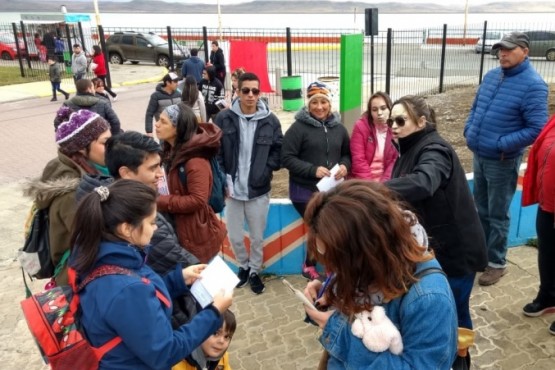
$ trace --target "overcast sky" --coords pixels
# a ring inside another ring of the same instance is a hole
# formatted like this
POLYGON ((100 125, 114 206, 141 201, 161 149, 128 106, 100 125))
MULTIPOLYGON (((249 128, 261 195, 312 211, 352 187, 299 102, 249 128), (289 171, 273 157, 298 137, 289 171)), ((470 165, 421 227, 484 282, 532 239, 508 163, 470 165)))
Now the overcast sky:
MULTIPOLYGON (((394 2, 401 3, 435 3, 443 5, 452 4, 464 5, 464 0, 375 0, 371 2, 374 3, 394 2)), ((536 0, 468 0, 469 6, 476 5, 483 5, 488 3, 499 2, 520 2, 518 3, 536 2, 536 0)), ((165 0, 168 1, 177 1, 193 3, 199 3, 216 4, 218 0, 165 0)), ((251 0, 219 0, 220 5, 231 4, 243 3, 253 1, 251 0)), ((355 0, 327 0, 330 1, 342 2, 351 1, 357 1, 355 0)), ((284 1, 299 1, 297 0, 281 0, 284 1)), ((304 0, 307 1, 322 1, 320 0, 304 0)))

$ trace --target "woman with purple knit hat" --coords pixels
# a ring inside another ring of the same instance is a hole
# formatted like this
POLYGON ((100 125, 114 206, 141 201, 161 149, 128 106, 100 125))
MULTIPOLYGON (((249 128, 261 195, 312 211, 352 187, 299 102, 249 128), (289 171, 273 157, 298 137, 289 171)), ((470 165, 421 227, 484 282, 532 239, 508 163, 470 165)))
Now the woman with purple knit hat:
POLYGON ((55 278, 55 282, 60 285, 67 284, 67 269, 65 264, 70 246, 70 229, 77 206, 75 198, 76 189, 82 177, 86 174, 109 174, 104 164, 104 145, 107 139, 111 136, 109 124, 96 113, 86 110, 73 111, 64 105, 58 110, 56 119, 58 123, 55 138, 58 148, 58 155, 46 164, 41 177, 32 181, 26 186, 25 193, 33 198, 38 209, 49 208, 49 235, 52 261, 56 267, 59 263, 63 268, 55 278))

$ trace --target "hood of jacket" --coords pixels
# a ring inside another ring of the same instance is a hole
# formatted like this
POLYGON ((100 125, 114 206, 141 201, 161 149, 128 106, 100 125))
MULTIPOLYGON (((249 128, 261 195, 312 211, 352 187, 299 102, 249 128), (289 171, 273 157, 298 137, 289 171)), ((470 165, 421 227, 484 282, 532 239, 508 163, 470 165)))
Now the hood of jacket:
POLYGON ((334 112, 326 118, 323 122, 313 117, 309 112, 306 106, 297 112, 294 119, 302 123, 316 127, 322 127, 323 125, 327 127, 333 127, 337 125, 341 124, 341 117, 339 112, 334 112))
POLYGON ((103 186, 107 186, 114 182, 114 178, 110 176, 102 175, 93 175, 87 174, 82 177, 76 190, 76 201, 78 202, 84 197, 88 194, 92 192, 96 187, 103 186))
POLYGON ((124 241, 103 241, 100 245, 95 264, 97 265, 115 265, 134 270, 140 269, 145 263, 145 252, 139 248, 124 241))
POLYGON ((61 153, 58 153, 58 157, 50 161, 44 169, 41 177, 30 181, 23 185, 23 189, 24 195, 32 198, 36 203, 39 209, 48 208, 54 199, 64 194, 75 191, 79 184, 81 177, 86 173, 79 166, 68 157, 61 153))
POLYGON ((84 107, 90 107, 98 103, 100 98, 95 96, 94 95, 89 93, 84 93, 86 94, 78 94, 71 98, 67 103, 77 105, 75 106, 84 107))
POLYGON ((49 207, 53 200, 62 195, 75 191, 79 184, 80 178, 62 177, 54 180, 46 181, 41 181, 38 179, 32 180, 24 185, 24 195, 31 197, 35 201, 38 208, 43 209, 49 207))
MULTIPOLYGON (((253 117, 250 119, 259 121, 269 116, 271 113, 267 105, 262 100, 258 100, 257 105, 257 109, 253 117)), ((241 111, 240 104, 240 99, 235 99, 232 104, 231 111, 241 118, 246 119, 246 115, 241 111)))
POLYGON ((185 162, 192 157, 202 157, 208 159, 210 159, 218 153, 220 146, 220 141, 222 134, 222 132, 219 127, 211 123, 199 123, 199 127, 196 133, 192 136, 190 140, 183 144, 173 161, 170 170, 185 162))
POLYGON ((204 65, 204 62, 200 57, 196 56, 191 56, 189 59, 191 63, 196 64, 200 64, 204 65))

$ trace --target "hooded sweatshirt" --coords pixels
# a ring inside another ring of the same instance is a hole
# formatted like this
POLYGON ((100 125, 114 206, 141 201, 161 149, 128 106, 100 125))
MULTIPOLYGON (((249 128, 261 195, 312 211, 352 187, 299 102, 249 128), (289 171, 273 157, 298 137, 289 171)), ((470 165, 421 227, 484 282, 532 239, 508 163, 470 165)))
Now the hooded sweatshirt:
POLYGON ((197 56, 192 56, 184 62, 182 68, 182 74, 183 78, 190 76, 194 77, 196 82, 199 83, 202 79, 202 72, 205 67, 204 62, 197 56))
POLYGON ((251 115, 243 114, 240 107, 240 100, 238 99, 233 102, 231 109, 220 112, 216 117, 216 124, 223 130, 222 145, 219 156, 219 160, 225 173, 230 176, 233 182, 233 199, 248 200, 267 194, 270 190, 273 173, 281 168, 280 155, 283 136, 279 119, 271 112, 263 101, 258 100, 257 111, 251 115))
POLYGON ((163 83, 159 83, 156 87, 155 92, 151 94, 149 102, 147 108, 145 116, 145 133, 152 133, 153 129, 153 116, 156 121, 160 120, 159 119, 160 113, 167 107, 171 105, 178 104, 181 100, 181 96, 180 92, 176 90, 170 94, 164 90, 164 86, 163 83))
POLYGON ((208 80, 202 79, 199 84, 201 92, 204 98, 206 109, 207 116, 210 117, 211 115, 218 114, 219 108, 215 104, 218 100, 224 97, 223 85, 215 76, 215 72, 209 68, 207 71, 209 78, 208 80))

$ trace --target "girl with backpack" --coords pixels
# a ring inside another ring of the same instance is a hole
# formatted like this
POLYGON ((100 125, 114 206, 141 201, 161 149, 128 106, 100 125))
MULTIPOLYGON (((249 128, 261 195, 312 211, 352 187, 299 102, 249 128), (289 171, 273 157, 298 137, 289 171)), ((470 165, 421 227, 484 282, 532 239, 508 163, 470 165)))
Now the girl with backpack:
POLYGON ((53 265, 62 267, 58 275, 54 277, 57 285, 66 285, 68 281, 65 263, 70 247, 71 226, 77 205, 75 198, 76 190, 82 177, 86 174, 96 175, 101 174, 109 175, 105 166, 104 157, 105 149, 104 144, 111 135, 109 124, 96 113, 86 110, 80 110, 73 112, 68 106, 63 106, 58 110, 55 120, 56 132, 55 137, 58 148, 57 156, 46 165, 40 178, 31 182, 25 190, 26 194, 33 197, 38 209, 48 209, 49 221, 48 233, 49 237, 50 253, 53 265))
POLYGON ((83 198, 76 212, 72 238, 73 248, 70 265, 77 272, 78 284, 86 280, 88 275, 100 268, 111 269, 115 266, 122 269, 123 273, 102 276, 90 281, 79 293, 82 314, 80 320, 88 340, 93 347, 99 347, 116 337, 121 338, 121 342, 103 356, 98 369, 169 369, 191 353, 222 326, 222 315, 232 303, 231 295, 216 294, 213 303, 195 315, 191 322, 173 330, 171 322, 171 297, 187 293, 191 284, 198 278, 205 265, 193 265, 183 269, 180 264, 162 278, 144 263, 146 256, 144 249, 149 244, 156 227, 156 191, 142 182, 131 180, 119 180, 107 187, 101 186, 83 198))
POLYGON ((226 228, 209 204, 209 200, 212 191, 213 179, 211 160, 219 151, 222 132, 216 125, 208 123, 198 123, 195 112, 182 102, 176 105, 172 105, 164 109, 155 125, 157 137, 164 142, 163 147, 162 160, 167 176, 169 195, 160 195, 157 201, 158 211, 168 213, 174 221, 174 226, 181 245, 198 258, 201 263, 206 263, 219 253, 223 241, 227 232, 226 228))

